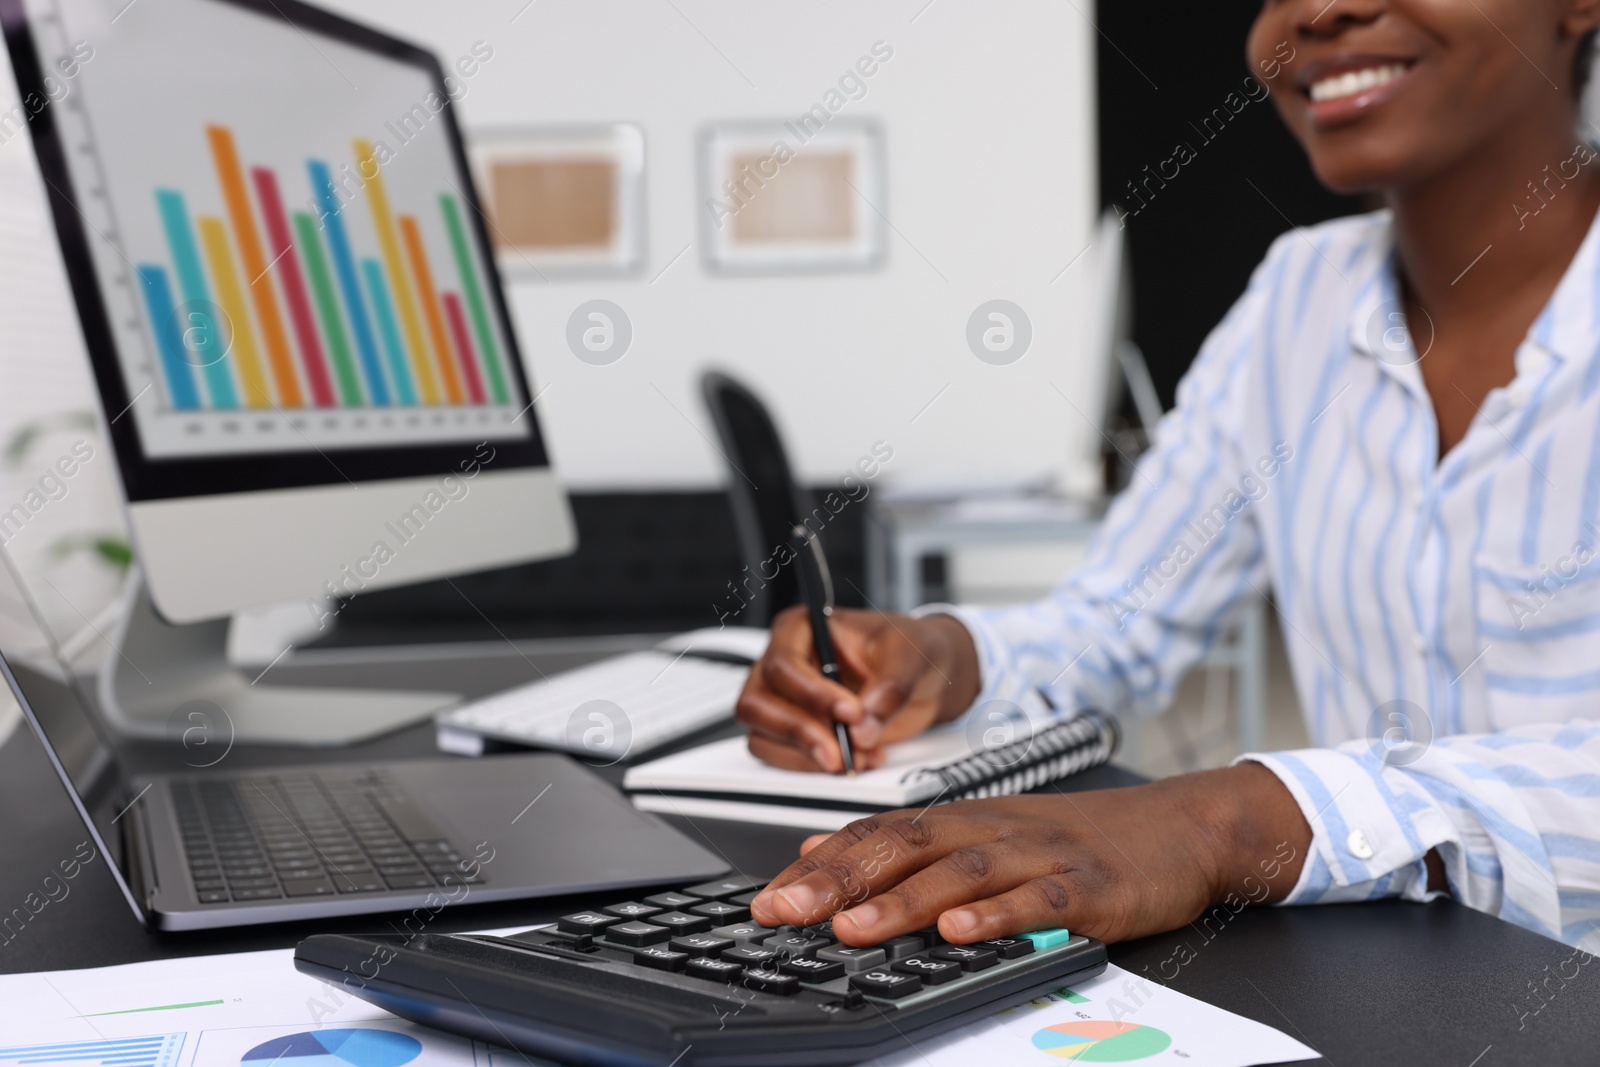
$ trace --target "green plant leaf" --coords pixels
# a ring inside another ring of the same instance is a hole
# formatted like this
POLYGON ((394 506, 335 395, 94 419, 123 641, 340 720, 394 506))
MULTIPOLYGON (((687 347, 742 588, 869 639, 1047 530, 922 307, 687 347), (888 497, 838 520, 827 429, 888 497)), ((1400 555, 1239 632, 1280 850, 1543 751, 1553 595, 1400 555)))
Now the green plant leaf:
POLYGON ((80 552, 89 552, 101 561, 121 571, 127 571, 133 560, 130 544, 121 538, 103 535, 69 535, 58 539, 50 545, 48 552, 52 559, 61 562, 80 552))
POLYGON ((121 570, 126 570, 131 564, 133 559, 130 545, 122 540, 113 538, 97 538, 94 544, 95 550, 102 559, 121 570))
POLYGON ((12 466, 19 465, 26 457, 38 440, 51 430, 76 429, 95 429, 97 425, 96 416, 91 412, 82 410, 62 412, 23 424, 14 432, 4 451, 5 461, 12 466))

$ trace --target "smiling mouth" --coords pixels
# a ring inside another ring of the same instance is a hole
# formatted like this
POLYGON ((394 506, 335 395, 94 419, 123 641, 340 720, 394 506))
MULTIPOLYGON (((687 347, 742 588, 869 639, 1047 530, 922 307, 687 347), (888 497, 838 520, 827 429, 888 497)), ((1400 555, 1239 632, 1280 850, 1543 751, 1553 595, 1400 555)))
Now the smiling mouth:
POLYGON ((1313 103, 1323 103, 1352 98, 1385 86, 1404 76, 1409 69, 1409 64, 1398 62, 1387 62, 1324 77, 1311 84, 1308 90, 1308 96, 1313 103))

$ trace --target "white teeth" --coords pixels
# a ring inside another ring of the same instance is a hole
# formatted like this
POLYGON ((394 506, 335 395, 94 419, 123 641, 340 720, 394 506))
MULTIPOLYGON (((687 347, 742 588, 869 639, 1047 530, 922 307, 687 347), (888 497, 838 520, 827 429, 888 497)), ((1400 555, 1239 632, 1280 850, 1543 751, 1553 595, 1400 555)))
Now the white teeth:
POLYGON ((1388 83, 1405 74, 1407 67, 1402 64, 1391 64, 1352 71, 1316 82, 1310 89, 1310 97, 1315 103, 1346 98, 1368 91, 1388 83))

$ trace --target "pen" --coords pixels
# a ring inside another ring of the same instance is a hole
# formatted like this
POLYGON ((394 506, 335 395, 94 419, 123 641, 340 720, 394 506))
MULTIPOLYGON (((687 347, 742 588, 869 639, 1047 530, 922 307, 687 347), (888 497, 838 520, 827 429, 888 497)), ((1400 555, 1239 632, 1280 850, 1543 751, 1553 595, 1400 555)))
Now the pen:
MULTIPOLYGON (((833 610, 831 583, 826 561, 819 540, 803 526, 797 524, 792 530, 791 543, 797 554, 802 591, 806 603, 814 643, 822 675, 835 683, 843 684, 828 623, 833 610)), ((846 773, 854 777, 856 770, 847 724, 835 720, 834 727, 846 773)))

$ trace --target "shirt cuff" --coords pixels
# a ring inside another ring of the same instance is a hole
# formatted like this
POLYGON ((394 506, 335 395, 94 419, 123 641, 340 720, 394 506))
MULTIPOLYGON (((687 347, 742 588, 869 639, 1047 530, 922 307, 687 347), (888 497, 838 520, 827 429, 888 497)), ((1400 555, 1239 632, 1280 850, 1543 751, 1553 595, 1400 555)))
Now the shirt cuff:
POLYGON ((1307 856, 1297 883, 1283 904, 1348 902, 1392 896, 1422 902, 1440 894, 1427 892, 1426 853, 1452 836, 1447 818, 1410 790, 1400 789, 1385 779, 1383 767, 1375 760, 1339 750, 1314 749, 1269 754, 1249 753, 1233 762, 1255 761, 1274 773, 1290 792, 1313 831, 1311 854, 1307 856))
POLYGON ((968 630, 977 652, 979 671, 979 687, 977 696, 964 715, 973 709, 997 700, 1014 704, 1023 710, 1031 720, 1058 718, 1054 709, 1047 707, 1036 684, 1015 666, 1008 643, 996 632, 981 610, 967 606, 935 603, 922 606, 909 613, 916 618, 942 615, 954 618, 968 630))

